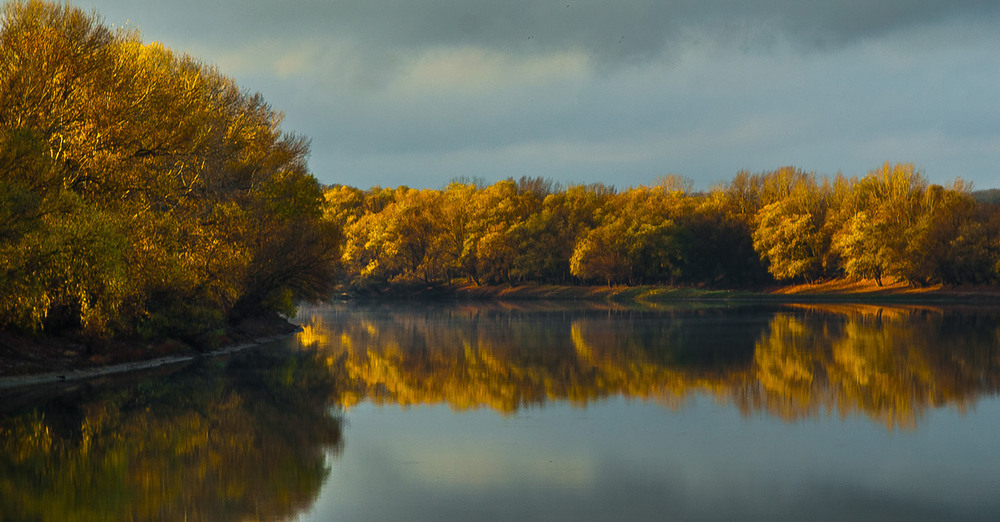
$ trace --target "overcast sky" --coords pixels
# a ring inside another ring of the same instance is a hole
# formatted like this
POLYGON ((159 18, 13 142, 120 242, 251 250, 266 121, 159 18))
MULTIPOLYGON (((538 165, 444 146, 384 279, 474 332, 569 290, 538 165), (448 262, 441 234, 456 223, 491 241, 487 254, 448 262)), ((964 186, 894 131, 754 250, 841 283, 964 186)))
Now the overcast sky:
POLYGON ((216 66, 248 90, 260 92, 274 109, 285 113, 283 129, 312 139, 311 170, 322 183, 440 188, 456 177, 481 178, 489 183, 507 177, 544 176, 566 184, 601 182, 623 187, 655 183, 658 176, 674 173, 691 178, 700 190, 731 179, 741 169, 758 172, 788 165, 823 174, 863 175, 884 162, 913 162, 931 182, 947 183, 959 176, 982 188, 1000 188, 1000 2, 993 0, 823 0, 689 0, 584 1, 580 0, 171 0, 79 0, 72 4, 98 13, 106 24, 137 26, 146 42, 157 41, 216 66))

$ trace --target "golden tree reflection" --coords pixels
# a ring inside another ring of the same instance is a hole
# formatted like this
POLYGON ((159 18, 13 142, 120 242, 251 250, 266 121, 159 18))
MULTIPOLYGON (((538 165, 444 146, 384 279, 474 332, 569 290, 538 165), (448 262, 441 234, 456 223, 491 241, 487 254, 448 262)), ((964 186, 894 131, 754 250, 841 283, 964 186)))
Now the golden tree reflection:
POLYGON ((490 408, 508 415, 523 407, 560 399, 579 404, 614 396, 654 400, 675 409, 696 394, 707 394, 724 403, 732 403, 749 416, 761 412, 791 420, 820 415, 866 416, 889 427, 914 428, 926 409, 945 405, 965 410, 980 396, 1000 390, 1000 354, 996 349, 1000 329, 991 313, 964 313, 924 307, 833 304, 787 307, 773 314, 733 315, 711 310, 642 311, 617 309, 578 311, 513 310, 499 306, 462 306, 435 311, 375 308, 340 308, 344 321, 314 314, 299 335, 300 344, 318 349, 330 367, 342 372, 350 384, 339 393, 345 407, 366 399, 379 404, 447 404, 456 409, 490 408))
POLYGON ((294 355, 247 354, 225 364, 211 361, 184 371, 169 370, 157 376, 111 390, 81 386, 77 393, 62 394, 24 411, 0 411, 0 520, 122 520, 210 520, 281 519, 311 507, 328 473, 327 454, 342 451, 341 417, 330 412, 333 375, 314 354, 305 352, 294 355))
POLYGON ((817 382, 817 370, 813 350, 823 339, 817 339, 813 332, 798 320, 788 315, 778 314, 772 320, 768 332, 757 342, 755 352, 755 370, 754 374, 766 400, 764 405, 768 410, 785 418, 793 418, 798 415, 814 413, 818 405, 814 393, 815 389, 823 390, 825 383, 817 382))
POLYGON ((812 307, 809 314, 777 314, 755 350, 755 372, 763 393, 757 406, 786 418, 814 415, 817 411, 838 412, 842 416, 864 414, 891 427, 914 427, 928 408, 948 405, 963 411, 981 395, 998 391, 997 355, 994 348, 999 330, 993 321, 968 323, 968 319, 982 316, 949 313, 924 307, 877 307, 870 305, 852 309, 843 305, 827 307, 812 307))

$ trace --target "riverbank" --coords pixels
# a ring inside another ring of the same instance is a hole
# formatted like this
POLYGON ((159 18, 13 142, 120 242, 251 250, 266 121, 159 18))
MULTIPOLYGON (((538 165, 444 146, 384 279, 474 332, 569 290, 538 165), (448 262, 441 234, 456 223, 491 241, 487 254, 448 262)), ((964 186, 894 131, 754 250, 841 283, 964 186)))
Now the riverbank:
MULTIPOLYGON (((833 280, 819 283, 749 290, 720 290, 689 287, 631 286, 504 285, 494 286, 460 285, 398 285, 384 290, 341 294, 341 299, 512 301, 600 301, 626 303, 659 303, 683 301, 714 301, 792 303, 837 302, 878 303, 990 305, 1000 304, 1000 287, 949 287, 943 286, 913 287, 901 282, 879 286, 872 281, 833 280)), ((0 331, 0 389, 84 379, 186 362, 199 357, 211 357, 245 349, 290 335, 299 329, 279 315, 242 322, 212 341, 211 345, 198 347, 172 340, 149 343, 106 341, 93 345, 78 339, 5 332, 0 331)))
POLYGON ((300 328, 275 314, 244 321, 200 345, 195 345, 174 340, 161 340, 153 342, 141 342, 125 340, 96 340, 0 331, 0 389, 84 379, 186 362, 201 357, 212 357, 242 350, 287 337, 300 328))
POLYGON ((193 361, 198 358, 207 358, 230 354, 252 348, 283 339, 292 334, 285 334, 261 338, 251 341, 207 352, 201 352, 194 354, 165 356, 153 359, 141 359, 130 362, 103 366, 74 368, 67 370, 60 370, 9 376, 0 376, 0 390, 46 384, 74 381, 142 370, 146 370, 193 361))

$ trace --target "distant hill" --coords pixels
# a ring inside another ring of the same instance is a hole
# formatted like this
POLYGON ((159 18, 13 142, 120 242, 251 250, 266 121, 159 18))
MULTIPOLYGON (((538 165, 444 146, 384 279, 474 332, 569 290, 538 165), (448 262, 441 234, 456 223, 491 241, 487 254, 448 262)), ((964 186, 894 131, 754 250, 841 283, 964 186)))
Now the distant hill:
POLYGON ((972 196, 979 201, 989 203, 1000 204, 1000 189, 993 189, 977 190, 972 192, 972 196))

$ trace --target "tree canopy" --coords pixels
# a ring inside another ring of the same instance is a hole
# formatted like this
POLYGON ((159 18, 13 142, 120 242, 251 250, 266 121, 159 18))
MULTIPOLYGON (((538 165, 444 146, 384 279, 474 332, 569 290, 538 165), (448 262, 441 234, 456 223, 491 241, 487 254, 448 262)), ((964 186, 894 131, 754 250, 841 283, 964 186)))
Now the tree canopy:
POLYGON ((755 174, 741 172, 729 183, 703 193, 692 193, 689 182, 672 176, 651 187, 634 187, 619 191, 604 185, 557 187, 550 181, 528 178, 503 180, 487 187, 455 182, 442 190, 331 187, 326 190, 330 217, 345 225, 344 273, 348 284, 357 287, 390 285, 396 282, 448 283, 454 280, 494 284, 546 283, 647 284, 679 284, 732 287, 750 287, 783 282, 805 282, 842 277, 903 281, 917 285, 994 283, 1000 276, 1000 206, 975 199, 969 186, 958 179, 950 188, 929 184, 912 164, 885 164, 862 177, 828 179, 791 166, 755 174))
POLYGON ((223 326, 227 321, 268 310, 290 311, 296 300, 328 295, 339 254, 339 227, 325 218, 322 188, 307 169, 308 141, 280 130, 281 117, 259 95, 246 92, 214 68, 155 43, 144 44, 134 29, 108 29, 98 18, 70 5, 34 0, 4 4, 0 32, 0 325, 37 330, 78 330, 90 335, 194 336, 223 326))

